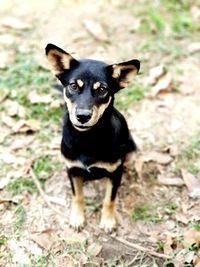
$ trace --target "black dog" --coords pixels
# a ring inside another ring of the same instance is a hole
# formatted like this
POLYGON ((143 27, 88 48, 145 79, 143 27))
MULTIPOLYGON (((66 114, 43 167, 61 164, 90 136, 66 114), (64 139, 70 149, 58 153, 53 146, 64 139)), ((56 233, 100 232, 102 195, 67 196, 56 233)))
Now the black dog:
POLYGON ((105 198, 103 204, 100 226, 108 232, 112 231, 116 225, 115 206, 117 190, 120 184, 123 171, 123 164, 128 153, 136 150, 136 146, 129 132, 125 119, 120 112, 113 107, 114 98, 114 94, 121 89, 129 85, 133 77, 138 73, 140 66, 140 62, 134 59, 120 64, 109 65, 103 62, 89 59, 77 60, 60 48, 52 44, 48 44, 46 48, 46 54, 52 70, 54 74, 60 81, 64 88, 63 91, 67 109, 64 119, 63 133, 61 147, 61 151, 66 160, 67 170, 69 178, 71 183, 73 196, 72 201, 72 207, 70 219, 71 226, 80 231, 84 224, 84 208, 83 181, 105 178, 106 184, 106 189, 105 198))

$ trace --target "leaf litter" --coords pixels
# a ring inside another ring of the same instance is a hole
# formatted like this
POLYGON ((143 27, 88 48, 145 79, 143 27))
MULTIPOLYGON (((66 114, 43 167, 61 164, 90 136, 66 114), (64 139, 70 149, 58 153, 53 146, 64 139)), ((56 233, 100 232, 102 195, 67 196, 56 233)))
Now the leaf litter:
MULTIPOLYGON (((196 267, 199 265, 199 231, 191 228, 192 223, 200 224, 198 198, 190 195, 199 187, 198 176, 193 174, 185 168, 180 173, 174 172, 178 153, 182 144, 190 138, 190 133, 196 133, 191 114, 198 115, 195 104, 199 101, 197 61, 188 62, 188 58, 178 59, 178 66, 182 71, 181 75, 166 68, 155 55, 153 61, 142 63, 149 67, 152 63, 156 67, 150 68, 147 84, 150 88, 150 99, 145 97, 141 103, 135 103, 128 113, 135 117, 130 122, 130 127, 139 142, 141 150, 131 162, 125 174, 119 194, 120 225, 116 235, 134 244, 138 244, 155 252, 159 244, 159 252, 167 255, 173 255, 173 265, 182 267, 184 262, 192 264, 196 267), (155 204, 153 209, 159 213, 161 221, 154 223, 141 220, 133 221, 130 216, 138 204, 142 206, 155 204), (190 79, 192 73, 195 74, 194 79, 190 79), (178 90, 173 90, 176 84, 178 90), (181 109, 181 105, 188 108, 181 109)), ((46 180, 43 192, 49 196, 48 201, 53 203, 53 211, 39 194, 31 194, 24 192, 18 196, 17 204, 9 201, 14 199, 6 189, 8 184, 15 178, 20 178, 26 176, 31 180, 28 148, 30 147, 33 158, 36 154, 45 155, 47 151, 54 161, 58 158, 60 140, 55 137, 61 134, 57 129, 52 128, 46 133, 47 129, 43 129, 40 119, 36 120, 27 119, 24 111, 18 112, 23 106, 9 98, 15 97, 7 93, 0 100, 3 104, 2 121, 2 129, 5 133, 2 137, 1 146, 7 150, 1 149, 1 161, 7 168, 1 175, 0 183, 1 205, 7 207, 0 210, 1 222, 4 226, 3 233, 7 232, 13 214, 12 205, 23 205, 26 213, 26 221, 19 237, 7 243, 7 249, 12 251, 12 261, 31 265, 34 255, 42 257, 50 250, 57 266, 77 266, 81 264, 86 266, 91 259, 100 266, 109 259, 113 261, 113 267, 117 265, 122 258, 129 259, 137 266, 138 262, 142 260, 141 253, 134 249, 129 249, 118 241, 93 228, 89 224, 96 225, 99 220, 99 206, 95 206, 96 201, 101 204, 102 195, 97 196, 96 188, 86 190, 89 202, 85 205, 93 211, 86 215, 88 222, 83 233, 75 233, 68 227, 66 220, 69 214, 71 194, 69 182, 66 177, 64 171, 57 170, 46 180), (19 167, 20 161, 26 155, 26 161, 19 167), (39 139, 37 134, 47 134, 39 139), (62 216, 56 213, 57 209, 61 210, 62 216), (115 262, 113 255, 117 258, 115 262), (21 155, 21 150, 25 154, 21 155)), ((89 33, 86 39, 84 34, 76 42, 70 43, 75 38, 75 34, 68 38, 67 45, 73 46, 73 50, 80 51, 83 55, 92 54, 96 51, 103 51, 109 60, 120 57, 125 58, 122 51, 118 53, 120 47, 109 47, 108 39, 112 39, 110 32, 101 25, 105 23, 85 15, 89 22, 83 22, 85 28, 89 33), (105 48, 97 47, 97 41, 106 42, 105 48)), ((49 104, 51 108, 57 108, 63 105, 59 100, 55 100, 51 93, 45 94, 34 89, 29 95, 30 106, 38 103, 49 104)), ((9 34, 15 29, 18 33, 34 27, 20 19, 17 21, 12 19, 2 24, 5 29, 9 29, 9 34)), ((185 47, 192 57, 198 53, 199 44, 191 40, 185 47)), ((138 53, 129 42, 133 36, 127 36, 123 42, 127 54, 138 53)), ((137 42, 137 36, 141 23, 130 33, 134 35, 135 47, 145 43, 141 35, 137 42)), ((113 30, 115 30, 120 42, 123 35, 118 24, 113 30)), ((194 6, 190 9, 194 18, 198 20, 198 8, 194 6)), ((84 20, 81 15, 78 19, 75 11, 73 29, 76 29, 76 23, 84 20)), ((163 266, 163 261, 153 264, 141 263, 141 266, 163 266)), ((117 24, 116 14, 112 14, 112 22, 117 24)), ((126 11, 121 9, 122 16, 127 17, 126 11)), ((1 249, 5 252, 6 244, 2 244, 1 249)), ((148 59, 148 54, 144 51, 143 57, 148 59)), ((41 46, 38 40, 39 51, 36 53, 41 53, 41 46)), ((12 38, 8 37, 8 44, 13 42, 12 38)), ((24 47, 29 46, 27 38, 24 47)), ((19 39, 24 41, 22 32, 19 39)), ((145 83, 144 74, 140 77, 145 83)), ((46 43, 44 35, 42 42, 46 43)), ((166 56, 163 61, 170 59, 166 56)), ((3 69, 7 64, 3 63, 3 69)), ((128 19, 132 19, 128 14, 128 19)), ((2 42, 3 47, 6 42, 2 42)), ((4 261, 2 266, 6 266, 4 261)), ((81 30, 79 25, 77 29, 81 30)), ((102 8, 101 12, 105 12, 102 8)))

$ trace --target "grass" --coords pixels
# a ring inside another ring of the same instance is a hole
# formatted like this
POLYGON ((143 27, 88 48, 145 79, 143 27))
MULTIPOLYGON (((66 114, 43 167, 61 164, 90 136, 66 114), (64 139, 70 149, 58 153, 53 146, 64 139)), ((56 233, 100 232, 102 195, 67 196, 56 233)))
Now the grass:
POLYGON ((55 168, 54 162, 49 158, 51 157, 46 156, 42 156, 35 160, 35 161, 33 165, 33 168, 34 172, 38 177, 43 178, 47 178, 55 168))
POLYGON ((7 88, 11 90, 16 90, 16 94, 11 94, 11 98, 18 99, 20 104, 24 104, 23 92, 29 92, 34 89, 38 89, 40 92, 47 93, 51 90, 51 77, 49 71, 40 66, 34 61, 32 56, 30 53, 26 54, 27 53, 22 53, 16 50, 15 53, 14 60, 13 64, 11 64, 4 69, 0 71, 0 83, 1 87, 7 88))
POLYGON ((22 194, 22 193, 26 192, 32 194, 37 191, 36 187, 34 183, 30 178, 26 177, 20 177, 22 178, 17 178, 12 181, 7 185, 6 189, 11 192, 13 196, 22 194))
POLYGON ((170 202, 166 204, 165 207, 165 212, 169 215, 171 215, 175 213, 177 208, 178 208, 177 204, 173 202, 170 202))
POLYGON ((180 153, 178 154, 175 168, 175 172, 179 174, 181 173, 181 169, 183 168, 187 168, 188 171, 195 175, 197 174, 199 170, 196 164, 197 159, 200 157, 200 133, 197 133, 191 140, 190 144, 184 147, 182 147, 180 153))
POLYGON ((14 226, 13 224, 14 230, 14 232, 17 233, 21 231, 26 218, 26 212, 22 204, 21 204, 17 206, 14 211, 15 219, 14 226))
POLYGON ((149 1, 146 1, 140 6, 139 11, 134 9, 132 11, 134 15, 140 18, 144 18, 138 30, 140 32, 148 33, 150 35, 158 35, 166 33, 172 37, 182 38, 190 36, 193 32, 197 32, 200 28, 199 23, 192 18, 190 12, 190 7, 188 1, 172 1, 162 0, 160 4, 157 2, 150 3, 149 1))
MULTIPOLYGON (((150 1, 145 0, 133 6, 128 0, 126 4, 120 2, 120 9, 131 12, 133 16, 141 20, 140 27, 131 32, 130 39, 136 37, 136 43, 138 38, 142 37, 139 45, 126 51, 125 47, 118 55, 123 52, 123 57, 126 58, 135 50, 139 57, 146 62, 142 66, 142 71, 146 77, 150 65, 160 64, 161 60, 171 71, 178 60, 187 56, 187 45, 197 38, 197 34, 200 29, 200 25, 195 22, 190 13, 190 5, 189 1, 172 0, 150 1), (183 43, 179 42, 181 39, 183 43)), ((19 52, 16 48, 15 53, 14 63, 0 71, 0 90, 2 94, 24 106, 26 110, 27 118, 39 120, 44 130, 34 133, 35 139, 46 148, 51 141, 52 133, 57 134, 53 127, 60 124, 63 112, 61 108, 50 109, 48 104, 31 104, 27 96, 31 90, 35 90, 40 94, 49 94, 52 89, 53 78, 49 71, 39 66, 33 59, 33 54, 19 52)), ((73 262, 78 263, 83 255, 87 261, 86 266, 99 266, 97 259, 93 257, 93 250, 89 250, 87 242, 80 242, 69 244, 69 239, 56 241, 56 248, 60 246, 60 251, 55 254, 53 250, 47 251, 44 250, 40 256, 31 255, 31 267, 56 266, 56 259, 61 253, 63 257, 71 257, 73 262)), ((140 206, 135 208, 132 212, 132 216, 133 220, 142 220, 147 222, 156 223, 162 220, 160 213, 165 214, 173 219, 178 207, 173 201, 163 205, 162 210, 146 206, 140 206)), ((181 168, 187 166, 188 170, 197 175, 198 170, 196 163, 200 155, 200 140, 199 135, 191 139, 191 144, 182 148, 177 158, 177 171, 180 173, 181 168)), ((55 172, 64 166, 53 158, 34 153, 34 148, 30 147, 30 151, 34 154, 35 159, 33 165, 33 170, 42 185, 55 172)), ((140 82, 136 81, 132 87, 120 91, 116 96, 116 106, 125 111, 136 103, 144 98, 148 88, 140 82)), ((12 196, 31 194, 37 193, 37 189, 29 176, 13 179, 4 190, 12 196)), ((26 219, 26 210, 22 203, 10 206, 14 219, 15 219, 11 228, 12 234, 18 238, 22 236, 23 226, 26 219)), ((174 265, 172 260, 163 261, 160 265, 160 260, 150 257, 143 253, 139 252, 134 266, 161 266, 170 267, 174 265)), ((113 266, 126 267, 131 266, 130 261, 125 258, 107 260, 103 258, 104 266, 109 267, 113 266)), ((6 259, 6 263, 12 265, 12 253, 8 248, 6 252, 0 249, 0 259, 6 259)), ((118 42, 117 47, 120 51, 121 38, 117 39, 112 28, 105 29, 112 34, 112 42, 118 42)), ((0 238, 0 247, 7 247, 8 237, 1 233, 0 238)), ((92 210, 99 209, 90 199, 86 199, 87 206, 92 210)), ((165 243, 158 240, 155 250, 163 251, 165 243)), ((11 166, 5 166, 1 162, 0 167, 3 171, 5 175, 11 166)), ((193 228, 200 232, 200 224, 197 222, 192 224, 193 228)), ((110 44, 102 44, 105 50, 108 49, 110 44)), ((196 247, 191 245, 190 250, 196 252, 196 247)), ((105 16, 105 26, 107 24, 105 11, 101 13, 105 16)), ((26 265, 18 263, 19 267, 25 267, 26 265)), ((153 180, 155 176, 152 174, 149 178, 153 180)), ((3 105, 1 105, 0 110, 3 110, 3 105)), ((183 266, 191 266, 189 263, 183 266)), ((102 260, 102 255, 98 258, 102 260)), ((8 146, 5 142, 3 145, 8 146)), ((8 138, 12 138, 11 134, 8 138)), ((54 98, 58 97, 53 95, 54 98)))
POLYGON ((139 206, 135 208, 132 213, 132 219, 135 220, 143 220, 149 222, 156 223, 162 220, 161 219, 161 218, 159 214, 152 208, 150 208, 146 206, 139 206))
POLYGON ((15 51, 14 62, 1 71, 0 69, 0 89, 4 95, 8 94, 9 98, 17 102, 25 107, 28 119, 40 119, 42 122, 55 123, 57 124, 62 116, 63 112, 61 108, 49 109, 48 104, 30 104, 28 97, 29 91, 36 90, 40 94, 48 94, 52 91, 53 77, 50 72, 37 64, 34 60, 32 55, 15 51))
POLYGON ((146 90, 147 90, 145 86, 143 84, 135 82, 137 83, 131 87, 120 90, 116 95, 115 102, 115 104, 119 109, 124 110, 126 111, 132 104, 139 101, 144 98, 146 90))
POLYGON ((200 223, 193 223, 192 226, 194 229, 200 232, 200 223))
POLYGON ((147 222, 156 223, 160 222, 165 214, 169 215, 170 216, 174 214, 175 214, 176 210, 178 207, 176 203, 172 202, 167 202, 169 203, 164 203, 162 207, 162 214, 158 213, 156 208, 145 206, 137 206, 132 212, 131 216, 133 220, 143 220, 147 222))
MULTIPOLYGON (((51 159, 50 157, 42 156, 35 160, 33 166, 33 170, 36 175, 41 183, 41 184, 44 188, 44 184, 47 178, 51 176, 52 172, 56 170, 60 170, 64 167, 63 166, 60 162, 55 159, 51 159)), ((13 180, 7 185, 6 190, 7 190, 12 193, 13 196, 18 195, 25 193, 27 193, 32 194, 37 192, 37 188, 36 188, 35 184, 30 177, 26 176, 18 178, 17 178, 13 180)))

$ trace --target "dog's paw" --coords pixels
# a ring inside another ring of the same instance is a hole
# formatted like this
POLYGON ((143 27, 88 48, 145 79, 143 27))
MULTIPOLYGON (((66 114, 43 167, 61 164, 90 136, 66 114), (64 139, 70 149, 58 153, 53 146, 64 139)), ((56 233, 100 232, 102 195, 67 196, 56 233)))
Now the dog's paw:
POLYGON ((102 230, 103 228, 106 233, 111 233, 115 230, 117 225, 117 221, 115 215, 110 215, 108 216, 102 216, 100 223, 100 227, 102 230))
POLYGON ((85 213, 81 212, 72 211, 70 217, 69 223, 72 228, 77 231, 81 231, 83 229, 85 222, 84 214, 85 213))

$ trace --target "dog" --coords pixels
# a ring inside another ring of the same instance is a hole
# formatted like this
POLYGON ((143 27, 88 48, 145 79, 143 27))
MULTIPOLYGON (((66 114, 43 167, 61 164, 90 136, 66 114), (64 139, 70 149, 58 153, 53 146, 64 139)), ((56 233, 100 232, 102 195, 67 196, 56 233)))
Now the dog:
POLYGON ((83 183, 87 181, 104 178, 105 184, 105 197, 103 203, 100 225, 105 231, 110 233, 116 228, 117 222, 115 210, 116 210, 116 195, 121 182, 123 171, 124 162, 128 154, 136 150, 136 145, 128 129, 127 123, 124 117, 114 106, 114 95, 121 89, 126 87, 131 83, 134 76, 139 72, 140 66, 140 61, 136 59, 121 63, 110 65, 98 60, 86 59, 77 60, 68 53, 62 49, 53 44, 46 45, 46 55, 51 69, 53 73, 61 83, 63 87, 63 94, 66 105, 66 114, 64 115, 63 132, 61 144, 61 151, 66 161, 67 173, 70 180, 72 191, 72 204, 70 218, 69 222, 72 227, 78 231, 82 229, 85 223, 84 210, 84 206, 83 183))

